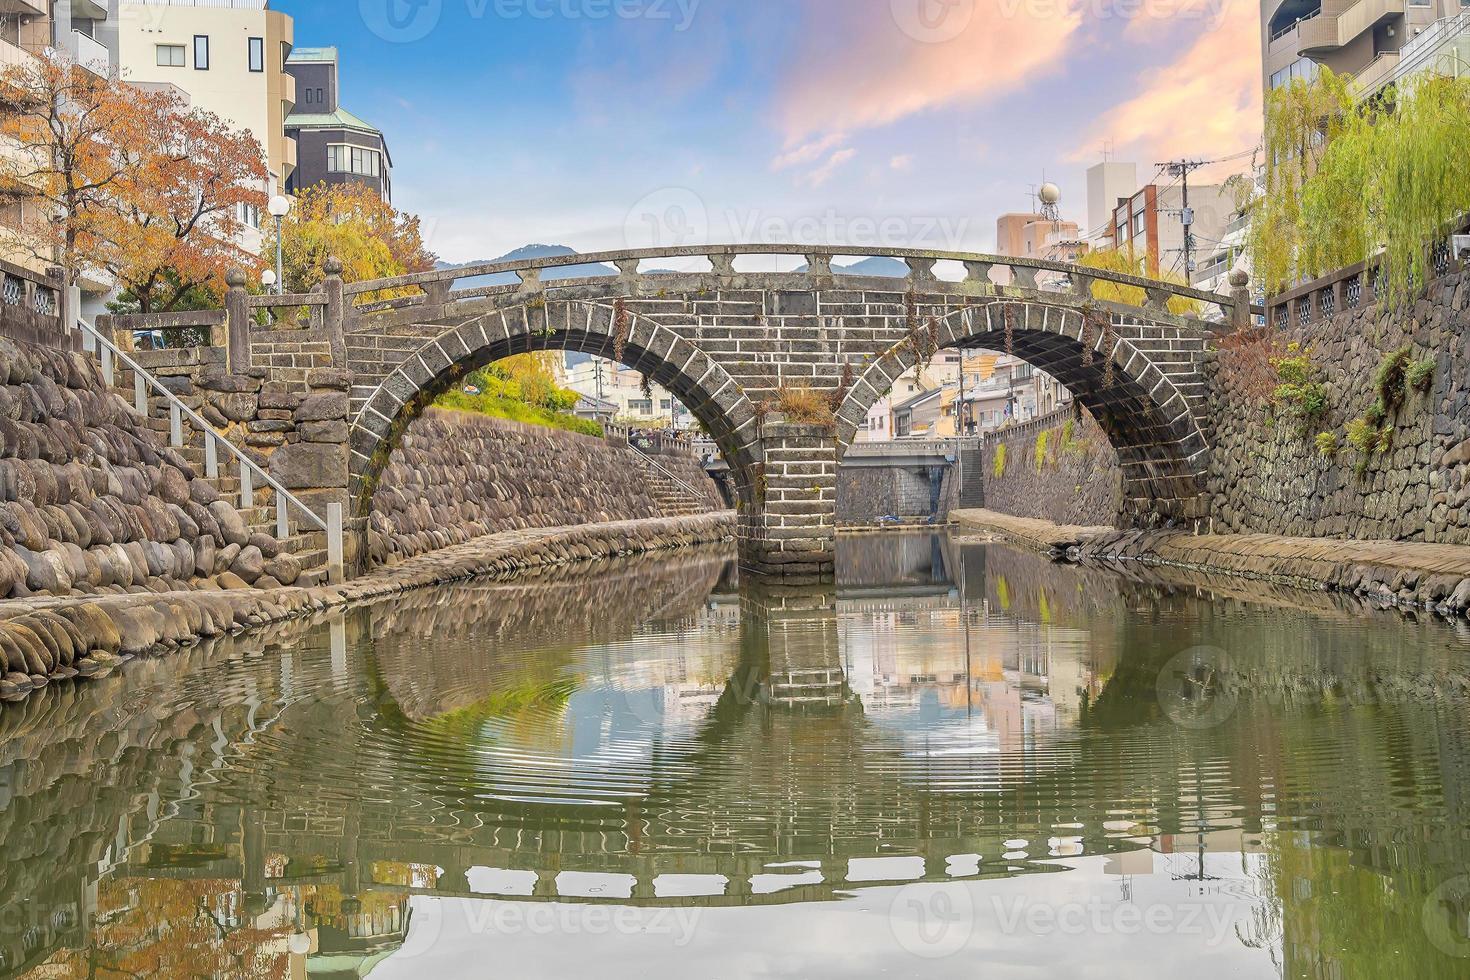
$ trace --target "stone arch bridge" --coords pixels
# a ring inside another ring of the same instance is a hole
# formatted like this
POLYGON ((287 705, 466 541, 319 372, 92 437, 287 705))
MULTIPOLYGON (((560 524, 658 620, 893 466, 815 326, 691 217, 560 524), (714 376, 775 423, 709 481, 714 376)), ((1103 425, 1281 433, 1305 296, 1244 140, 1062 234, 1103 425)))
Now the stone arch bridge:
POLYGON ((1170 299, 1188 299, 1201 314, 1218 306, 1224 324, 1242 324, 1252 313, 1243 283, 1229 297, 1144 278, 1034 259, 904 249, 872 252, 780 245, 686 247, 562 256, 471 266, 346 285, 333 262, 318 293, 250 298, 237 276, 225 310, 229 369, 275 378, 299 374, 303 363, 349 370, 344 486, 349 514, 365 520, 376 479, 410 419, 472 369, 513 354, 546 350, 580 351, 618 361, 651 377, 679 398, 714 438, 730 466, 737 491, 742 562, 756 572, 802 574, 830 572, 835 528, 836 467, 868 412, 902 373, 941 349, 979 347, 1012 352, 1060 381, 1097 418, 1118 454, 1125 478, 1126 520, 1136 525, 1189 524, 1203 517, 1202 483, 1211 442, 1199 362, 1214 322, 1169 312, 1170 299), (880 254, 906 263, 906 278, 843 275, 833 260, 880 254), (807 388, 833 409, 831 420, 783 417, 782 394, 807 388), (551 280, 550 270, 597 263, 616 274, 551 280), (781 257, 801 259, 803 272, 747 271, 750 265, 774 266, 781 257), (456 281, 495 274, 513 282, 488 287, 456 288, 456 281), (701 265, 700 271, 642 272, 644 264, 701 265), (1141 304, 1115 302, 1119 287, 1131 287, 1141 304), (308 316, 280 319, 281 307, 300 307, 308 316), (261 309, 272 309, 276 324, 261 327, 261 309))

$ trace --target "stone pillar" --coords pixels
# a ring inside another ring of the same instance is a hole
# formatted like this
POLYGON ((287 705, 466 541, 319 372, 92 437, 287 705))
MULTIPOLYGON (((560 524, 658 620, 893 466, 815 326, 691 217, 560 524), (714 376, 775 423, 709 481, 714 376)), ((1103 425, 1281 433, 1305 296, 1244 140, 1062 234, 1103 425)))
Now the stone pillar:
POLYGON ((243 375, 252 367, 250 345, 251 322, 248 295, 245 288, 246 278, 244 272, 238 269, 231 269, 226 276, 228 288, 225 303, 227 339, 227 369, 230 374, 243 375))
POLYGON ((345 341, 345 310, 342 274, 343 268, 342 263, 334 257, 328 257, 324 263, 324 277, 322 288, 327 300, 324 312, 324 324, 329 342, 333 366, 339 369, 347 369, 345 341))
POLYGON ((1250 326, 1250 315, 1251 300, 1249 286, 1249 276, 1243 269, 1236 269, 1231 272, 1228 279, 1231 289, 1231 297, 1233 304, 1231 326, 1233 330, 1237 331, 1245 329, 1250 326))
POLYGON ((741 656, 764 667, 765 678, 760 692, 764 703, 778 708, 837 707, 847 702, 847 687, 841 652, 835 588, 831 585, 802 586, 768 580, 747 585, 741 592, 741 656))
POLYGON ((739 527, 740 562, 743 569, 756 574, 828 581, 833 576, 836 523, 837 444, 835 434, 823 427, 779 422, 766 424, 762 432, 762 462, 741 508, 739 527))

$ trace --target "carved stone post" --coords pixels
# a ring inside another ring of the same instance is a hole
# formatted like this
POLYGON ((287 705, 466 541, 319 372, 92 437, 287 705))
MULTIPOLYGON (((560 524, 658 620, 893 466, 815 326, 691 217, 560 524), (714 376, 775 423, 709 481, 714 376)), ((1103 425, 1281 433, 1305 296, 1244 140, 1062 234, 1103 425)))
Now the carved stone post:
POLYGON ((329 343, 333 366, 339 369, 347 368, 345 345, 343 271, 342 263, 334 257, 328 257, 323 265, 325 276, 322 289, 326 297, 326 305, 324 313, 324 323, 329 343))
POLYGON ((248 295, 245 288, 246 276, 242 270, 232 268, 226 275, 228 290, 225 303, 227 342, 227 364, 229 373, 236 375, 246 374, 252 367, 250 344, 251 321, 248 295))
POLYGON ((1236 269, 1229 274, 1229 283, 1231 287, 1232 310, 1231 323, 1232 330, 1239 331, 1247 328, 1250 324, 1250 318, 1251 300, 1249 288, 1249 276, 1244 270, 1236 269))

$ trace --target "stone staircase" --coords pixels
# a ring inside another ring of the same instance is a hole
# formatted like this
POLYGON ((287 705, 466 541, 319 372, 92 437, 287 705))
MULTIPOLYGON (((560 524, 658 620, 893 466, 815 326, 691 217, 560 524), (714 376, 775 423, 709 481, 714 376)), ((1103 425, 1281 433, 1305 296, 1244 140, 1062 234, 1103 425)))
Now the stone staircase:
MULTIPOLYGON (((291 554, 302 566, 302 576, 295 584, 307 587, 327 583, 328 548, 326 532, 303 526, 301 516, 293 512, 289 515, 290 536, 278 537, 275 490, 254 482, 251 506, 243 506, 241 480, 238 463, 223 450, 217 450, 218 465, 216 477, 207 477, 205 436, 185 417, 181 425, 182 445, 173 447, 201 478, 213 485, 222 499, 230 502, 252 534, 260 533, 276 539, 281 552, 291 554)), ((156 393, 150 393, 144 427, 154 433, 157 446, 171 446, 172 434, 169 400, 156 393)), ((131 370, 119 364, 113 390, 130 405, 135 405, 134 377, 131 370)), ((180 384, 177 398, 198 413, 203 405, 203 395, 180 384)))
POLYGON ((686 484, 675 477, 653 458, 634 447, 629 446, 630 450, 635 456, 645 475, 649 494, 659 515, 669 517, 688 516, 709 512, 708 503, 700 497, 686 484))

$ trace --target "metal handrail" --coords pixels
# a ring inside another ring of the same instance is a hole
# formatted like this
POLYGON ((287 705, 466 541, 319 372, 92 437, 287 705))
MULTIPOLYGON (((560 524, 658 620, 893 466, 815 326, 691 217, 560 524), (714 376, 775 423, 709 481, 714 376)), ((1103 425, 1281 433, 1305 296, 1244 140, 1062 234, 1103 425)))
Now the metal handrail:
POLYGON ((294 506, 310 524, 328 536, 329 574, 334 583, 343 579, 342 508, 340 503, 329 503, 325 520, 271 476, 243 451, 215 431, 211 425, 103 333, 79 319, 77 327, 98 344, 104 381, 111 388, 115 382, 115 359, 134 372, 134 406, 144 417, 148 415, 148 389, 161 394, 170 405, 170 443, 175 449, 183 446, 182 421, 186 418, 204 435, 206 477, 212 479, 218 477, 218 447, 222 446, 240 465, 241 509, 254 508, 254 485, 256 479, 276 493, 277 537, 283 539, 290 537, 290 507, 294 506))
POLYGON ((696 500, 701 500, 704 496, 666 468, 651 456, 629 442, 628 447, 646 462, 655 468, 696 500))

